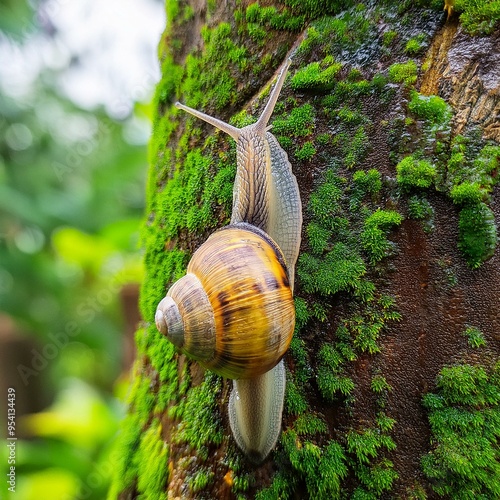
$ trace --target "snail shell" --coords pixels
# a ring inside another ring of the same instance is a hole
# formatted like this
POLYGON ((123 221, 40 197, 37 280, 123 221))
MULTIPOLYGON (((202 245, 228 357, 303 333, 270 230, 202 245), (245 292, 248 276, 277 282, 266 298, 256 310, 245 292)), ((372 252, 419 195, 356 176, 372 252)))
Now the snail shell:
POLYGON ((264 232, 249 224, 240 223, 228 226, 214 233, 194 253, 187 269, 187 274, 173 285, 158 306, 155 320, 158 328, 182 352, 205 367, 226 378, 239 379, 253 378, 268 371, 278 363, 288 349, 293 333, 295 319, 293 299, 283 255, 276 243, 264 232))

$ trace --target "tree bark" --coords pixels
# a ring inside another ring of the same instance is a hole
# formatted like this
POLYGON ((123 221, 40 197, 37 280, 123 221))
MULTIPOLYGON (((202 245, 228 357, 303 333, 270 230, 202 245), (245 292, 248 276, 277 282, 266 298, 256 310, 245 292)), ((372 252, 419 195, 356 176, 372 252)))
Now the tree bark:
MULTIPOLYGON (((330 2, 263 1, 260 6, 244 0, 239 3, 192 1, 167 3, 168 25, 159 47, 163 76, 155 94, 156 114, 151 145, 147 219, 144 229, 147 275, 140 294, 144 327, 137 334, 138 351, 128 413, 118 443, 118 466, 110 498, 376 498, 454 498, 454 484, 488 496, 500 485, 500 456, 482 451, 489 485, 474 489, 480 468, 459 445, 442 448, 441 430, 428 419, 450 408, 471 416, 498 410, 498 398, 483 395, 498 383, 500 269, 495 223, 500 213, 499 187, 496 182, 500 157, 500 39, 497 32, 480 38, 466 33, 455 15, 449 19, 439 10, 390 3, 347 6, 330 2), (154 309, 172 283, 182 275, 192 253, 213 231, 229 222, 236 150, 232 139, 174 109, 176 99, 225 121, 241 126, 249 116, 258 117, 266 100, 262 98, 282 63, 291 55, 293 62, 273 117, 273 132, 287 152, 300 188, 304 214, 304 228, 296 281, 297 327, 291 349, 286 356, 287 388, 281 440, 265 462, 255 467, 238 450, 230 433, 227 410, 231 382, 210 374, 178 353, 154 328, 154 309), (472 470, 462 473, 441 458, 441 451, 447 457, 459 454, 472 470), (475 387, 467 392, 465 378, 475 387)), ((452 424, 448 435, 455 445, 463 435, 452 424)))

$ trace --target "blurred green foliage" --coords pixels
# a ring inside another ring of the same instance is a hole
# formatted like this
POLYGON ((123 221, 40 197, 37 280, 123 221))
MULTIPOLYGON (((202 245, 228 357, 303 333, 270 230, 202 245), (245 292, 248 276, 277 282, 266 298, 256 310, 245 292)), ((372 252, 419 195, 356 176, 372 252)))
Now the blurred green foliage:
MULTIPOLYGON (((119 295, 123 285, 142 282, 142 259, 139 249, 139 233, 142 217, 147 158, 145 145, 130 137, 130 125, 137 115, 116 122, 101 109, 90 111, 79 108, 58 91, 56 71, 42 67, 38 75, 25 89, 12 90, 13 84, 3 72, 0 76, 0 315, 11 318, 19 335, 33 340, 44 362, 27 364, 25 373, 8 373, 9 384, 13 379, 17 394, 25 391, 29 394, 31 381, 42 381, 50 406, 32 415, 18 415, 17 476, 16 495, 22 499, 105 498, 114 464, 110 444, 124 410, 117 397, 125 386, 124 367, 125 321, 119 295)), ((10 1, 0 4, 0 43, 21 57, 31 35, 42 36, 27 3, 10 1)), ((5 498, 7 483, 2 481, 0 497, 5 498)), ((2 449, 0 460, 7 465, 6 451, 2 449)))

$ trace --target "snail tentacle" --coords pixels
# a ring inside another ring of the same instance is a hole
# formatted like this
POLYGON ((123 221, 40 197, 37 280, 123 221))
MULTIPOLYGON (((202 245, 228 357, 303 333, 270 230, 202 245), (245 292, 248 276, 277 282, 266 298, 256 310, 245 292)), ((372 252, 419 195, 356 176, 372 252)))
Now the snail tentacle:
POLYGON ((286 79, 288 69, 291 63, 291 59, 288 58, 283 67, 279 75, 276 83, 273 89, 269 99, 261 115, 256 123, 250 126, 258 130, 262 134, 266 132, 270 128, 267 124, 273 112, 283 85, 286 79))
POLYGON ((176 102, 175 105, 178 109, 181 109, 198 118, 208 123, 225 132, 231 136, 237 142, 240 134, 240 129, 226 123, 219 119, 213 117, 202 112, 189 107, 179 102, 176 102))

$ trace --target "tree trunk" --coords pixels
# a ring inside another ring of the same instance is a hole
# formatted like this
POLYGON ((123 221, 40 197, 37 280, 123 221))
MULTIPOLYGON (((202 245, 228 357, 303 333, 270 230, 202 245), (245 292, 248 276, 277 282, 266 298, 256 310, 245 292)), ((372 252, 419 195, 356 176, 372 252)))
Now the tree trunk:
POLYGON ((399 2, 378 3, 271 1, 210 2, 191 0, 187 2, 167 1, 168 25, 159 47, 163 75, 155 95, 156 113, 150 151, 147 220, 143 229, 147 275, 140 294, 144 326, 136 335, 138 350, 128 412, 117 447, 118 466, 110 498, 406 498, 494 498, 500 495, 499 425, 500 375, 499 256, 495 221, 500 212, 497 178, 500 155, 500 39, 497 32, 483 37, 467 33, 455 13, 448 20, 442 11, 399 2), (259 466, 247 461, 232 439, 227 412, 231 381, 217 377, 180 355, 154 327, 155 308, 171 284, 183 275, 192 252, 214 231, 230 221, 235 164, 235 141, 173 107, 176 100, 241 127, 260 114, 271 82, 288 55, 294 59, 271 122, 274 134, 287 153, 300 188, 304 218, 301 251, 296 272, 295 292, 297 323, 293 343, 285 358, 287 383, 281 438, 272 454, 259 466))

